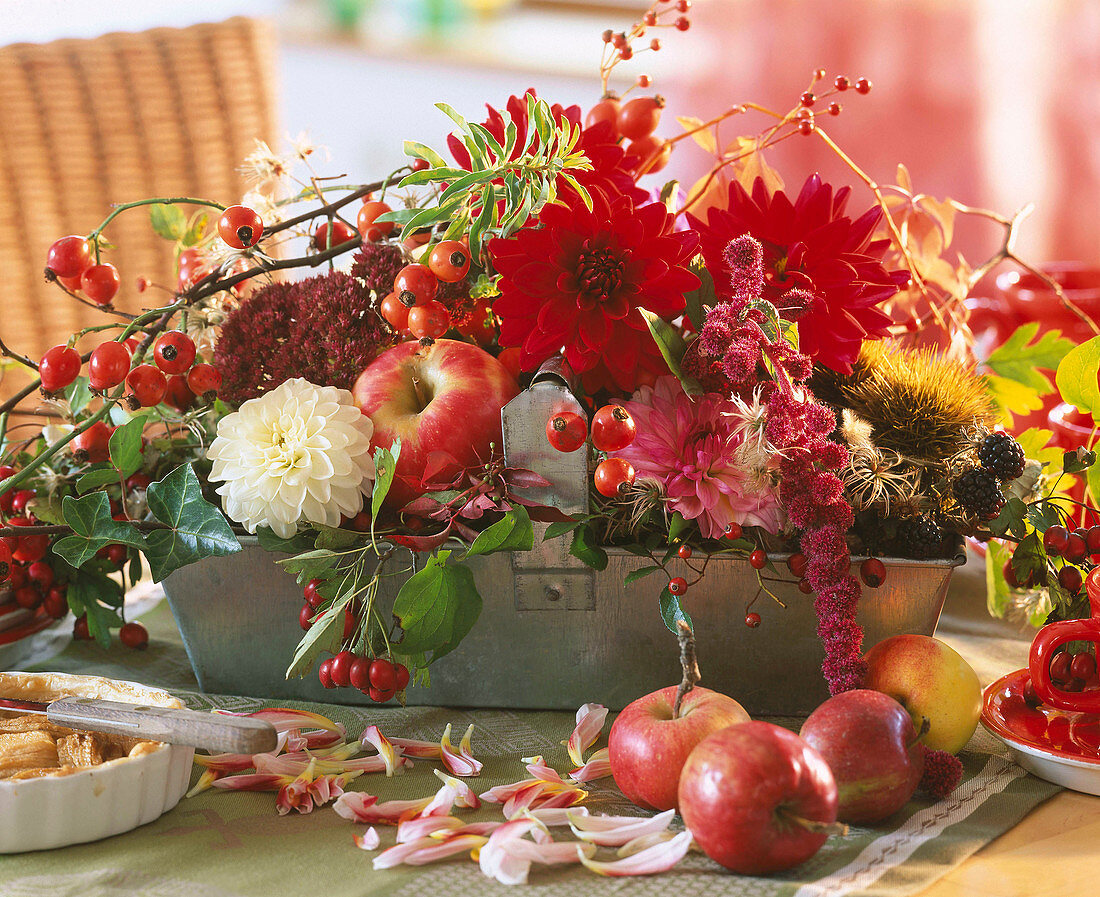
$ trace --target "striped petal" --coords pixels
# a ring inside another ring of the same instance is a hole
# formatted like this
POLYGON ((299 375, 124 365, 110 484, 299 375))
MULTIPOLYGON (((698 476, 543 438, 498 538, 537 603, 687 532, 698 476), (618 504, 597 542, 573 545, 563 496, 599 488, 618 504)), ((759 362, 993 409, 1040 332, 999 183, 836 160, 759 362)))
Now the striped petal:
POLYGON ((692 844, 691 832, 685 831, 668 840, 655 844, 627 857, 608 862, 597 861, 584 854, 583 845, 577 845, 579 861, 592 871, 601 875, 615 877, 622 876, 654 874, 670 870, 686 855, 692 844))
POLYGON ((389 741, 406 756, 418 759, 440 759, 442 752, 440 743, 420 741, 412 739, 393 738, 389 741))
POLYGON ((445 838, 450 836, 453 830, 462 828, 464 824, 462 820, 454 816, 440 815, 424 816, 402 822, 398 825, 396 839, 397 843, 405 843, 429 837, 445 838))
POLYGON ((374 851, 380 846, 380 836, 377 830, 373 827, 369 827, 362 835, 353 837, 353 841, 357 847, 363 850, 374 851))
POLYGON ((576 726, 569 739, 565 744, 570 758, 576 767, 583 767, 585 762, 583 752, 592 746, 601 735, 604 723, 608 714, 608 710, 605 706, 594 703, 587 703, 578 710, 576 716, 576 726))
POLYGON ((474 758, 471 751, 471 738, 474 725, 470 725, 460 742, 459 749, 455 750, 450 740, 452 726, 448 722, 440 742, 441 758, 445 767, 455 776, 472 777, 479 776, 484 764, 474 758))
POLYGON ((380 757, 384 758, 386 777, 392 777, 396 771, 401 771, 403 766, 398 750, 380 731, 376 725, 371 725, 365 729, 361 736, 361 741, 364 745, 369 744, 374 747, 380 757))
POLYGON ((602 846, 619 847, 637 838, 657 832, 666 831, 676 811, 671 809, 650 817, 601 816, 576 816, 569 819, 570 828, 579 839, 602 846))
POLYGON ((575 782, 579 783, 592 781, 611 775, 611 771, 608 748, 602 748, 589 757, 584 765, 570 773, 570 778, 575 782))
POLYGON ((384 851, 373 859, 373 868, 377 870, 391 868, 400 865, 424 865, 445 859, 456 854, 477 850, 485 844, 486 838, 473 835, 461 835, 441 841, 431 838, 424 838, 414 841, 398 844, 384 851))

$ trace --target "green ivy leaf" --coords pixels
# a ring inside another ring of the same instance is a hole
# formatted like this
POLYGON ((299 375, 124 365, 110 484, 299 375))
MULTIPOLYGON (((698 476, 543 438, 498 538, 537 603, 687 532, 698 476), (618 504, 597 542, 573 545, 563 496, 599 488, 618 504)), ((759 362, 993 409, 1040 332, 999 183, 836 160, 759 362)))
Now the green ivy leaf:
POLYGON ((147 496, 149 508, 157 520, 170 526, 171 530, 156 530, 147 535, 145 552, 154 581, 159 582, 176 569, 211 556, 223 556, 240 551, 241 547, 223 515, 203 497, 200 484, 190 464, 184 464, 174 470, 160 481, 149 486, 147 496))
POLYGON ((109 440, 109 450, 111 463, 124 480, 139 470, 143 463, 143 432, 146 421, 144 416, 133 418, 125 424, 115 429, 109 440))
POLYGON ((75 568, 79 568, 92 559, 101 548, 113 543, 118 543, 143 550, 146 544, 142 535, 133 524, 112 519, 108 496, 103 492, 94 492, 80 498, 65 496, 62 505, 62 513, 66 524, 73 529, 73 534, 62 538, 55 543, 53 551, 75 568))
POLYGON ((1048 377, 1037 369, 1056 370, 1066 355, 1075 346, 1072 341, 1062 337, 1060 331, 1055 330, 1044 333, 1038 341, 1032 343, 1040 327, 1040 322, 1034 321, 1019 326, 1006 341, 992 352, 986 362, 986 366, 996 374, 1007 379, 1026 386, 1041 394, 1050 393, 1053 387, 1048 377))
POLYGON ((299 533, 288 539, 277 536, 269 527, 259 527, 256 534, 260 545, 266 551, 279 553, 296 554, 307 551, 313 548, 316 535, 310 531, 299 533))
POLYGON ((510 511, 506 512, 503 518, 486 529, 477 536, 466 553, 465 559, 476 556, 489 554, 502 551, 531 551, 534 539, 533 528, 528 512, 522 505, 515 505, 510 511))
POLYGON ((66 596, 70 608, 76 616, 86 615, 90 635, 105 649, 110 647, 110 630, 120 628, 124 621, 114 608, 121 606, 123 595, 121 585, 105 575, 81 571, 77 571, 69 581, 66 596))
POLYGON ((393 612, 404 632, 399 649, 406 653, 435 652, 433 659, 448 652, 463 638, 480 614, 482 601, 469 568, 461 564, 450 565, 446 562, 452 553, 447 550, 442 550, 428 560, 424 568, 411 576, 402 586, 394 602, 393 612))
POLYGON ((187 220, 182 210, 178 205, 166 203, 159 203, 149 206, 151 224, 154 231, 161 237, 174 241, 180 241, 187 232, 187 220))
POLYGON ((702 395, 703 391, 698 381, 691 377, 684 375, 681 368, 681 361, 686 350, 686 342, 672 325, 649 310, 639 307, 638 311, 642 316, 669 369, 680 381, 686 393, 691 396, 702 395))
POLYGON ((104 464, 95 466, 79 477, 76 483, 76 490, 82 494, 105 485, 119 483, 119 473, 112 466, 104 464))
POLYGON ((606 569, 608 562, 607 552, 595 542, 592 532, 587 525, 579 526, 574 532, 569 554, 581 560, 590 567, 598 571, 606 569))
POLYGON ((566 534, 571 533, 583 524, 589 518, 580 518, 578 519, 553 522, 548 525, 543 537, 543 541, 548 541, 566 534))
POLYGON ((662 619, 671 633, 679 635, 677 625, 682 619, 689 627, 693 627, 692 621, 690 617, 680 604, 679 597, 671 594, 666 584, 660 595, 660 611, 662 619))
POLYGON ((1098 370, 1100 370, 1100 337, 1095 337, 1077 346, 1067 353, 1057 368, 1056 381, 1063 400, 1085 413, 1100 411, 1100 388, 1097 381, 1098 370))

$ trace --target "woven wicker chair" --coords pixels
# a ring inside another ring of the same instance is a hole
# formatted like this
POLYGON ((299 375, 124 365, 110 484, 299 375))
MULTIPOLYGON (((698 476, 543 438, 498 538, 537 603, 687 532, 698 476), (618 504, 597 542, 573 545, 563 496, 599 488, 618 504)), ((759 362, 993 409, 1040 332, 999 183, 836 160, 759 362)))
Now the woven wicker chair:
MULTIPOLYGON (((270 27, 250 19, 236 18, 221 23, 107 35, 89 40, 62 40, 47 44, 17 44, 0 48, 0 336, 12 347, 35 358, 79 327, 108 320, 94 309, 74 301, 42 278, 48 246, 59 236, 91 231, 114 204, 154 196, 194 196, 233 201, 245 190, 236 169, 257 138, 271 140, 275 132, 273 108, 274 42, 270 27)), ((118 248, 109 255, 123 277, 117 307, 134 312, 151 301, 133 288, 138 275, 165 285, 173 281, 170 245, 152 232, 147 216, 136 210, 118 217, 104 234, 118 248)), ((13 377, 1 389, 11 393, 13 377)))

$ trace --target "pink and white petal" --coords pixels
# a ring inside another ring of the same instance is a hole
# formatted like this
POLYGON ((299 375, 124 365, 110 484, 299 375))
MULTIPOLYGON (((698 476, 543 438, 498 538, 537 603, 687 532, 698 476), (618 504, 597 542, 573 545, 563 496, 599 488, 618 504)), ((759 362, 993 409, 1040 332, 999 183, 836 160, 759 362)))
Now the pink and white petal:
POLYGON ((474 757, 472 751, 472 736, 474 729, 474 724, 470 723, 460 742, 459 749, 460 754, 471 766, 476 767, 477 771, 474 775, 480 774, 483 764, 474 757))
POLYGON ((530 805, 530 809, 549 809, 571 807, 584 801, 588 796, 588 792, 579 788, 571 788, 554 792, 546 792, 540 796, 530 805))
POLYGON ((395 770, 399 770, 404 766, 400 762, 400 755, 395 747, 380 731, 376 725, 371 725, 364 730, 360 740, 363 745, 370 744, 385 761, 385 768, 387 777, 393 776, 395 770))
MULTIPOLYGON (((206 768, 227 772, 240 772, 254 767, 254 755, 221 753, 210 755, 195 754, 194 759, 195 763, 206 768)), ((281 743, 285 743, 285 734, 281 733, 278 737, 281 743)), ((280 749, 277 745, 276 752, 280 749)))
POLYGON ((540 784, 538 779, 524 779, 514 783, 496 786, 481 794, 480 797, 483 802, 490 803, 504 803, 519 792, 533 785, 540 784))
POLYGON ((581 847, 588 856, 594 855, 597 849, 595 845, 575 842, 561 842, 545 841, 538 843, 524 839, 508 842, 506 849, 512 856, 532 862, 547 865, 555 865, 577 863, 579 859, 577 847, 581 847))
POLYGON ((525 758, 526 768, 531 776, 539 780, 546 782, 561 784, 566 784, 557 771, 545 764, 541 756, 537 756, 530 758, 525 758))
POLYGON ((280 816, 288 814, 292 809, 302 814, 310 813, 314 808, 314 803, 309 788, 309 783, 301 777, 289 783, 279 790, 276 802, 277 811, 280 816))
POLYGON ((455 829, 450 832, 440 832, 432 835, 432 837, 443 838, 453 835, 464 834, 470 834, 482 836, 490 836, 496 829, 505 824, 503 821, 485 821, 483 822, 469 823, 458 829, 455 829))
POLYGON ((573 770, 569 775, 572 780, 579 783, 593 781, 611 775, 611 770, 608 748, 601 748, 590 757, 582 767, 573 770))
MULTIPOLYGON (((318 769, 328 772, 358 771, 364 773, 374 773, 386 771, 387 767, 385 758, 377 755, 338 761, 322 760, 318 761, 318 769)), ((412 762, 406 758, 399 758, 395 772, 400 775, 406 768, 412 766, 412 762)))
POLYGON ((509 849, 511 845, 540 825, 537 820, 530 817, 523 817, 508 822, 496 829, 479 851, 479 865, 483 874, 504 884, 511 885, 526 883, 532 860, 515 856, 509 849))
POLYGON ((338 815, 352 821, 369 821, 365 818, 360 819, 361 816, 365 817, 366 811, 377 803, 378 798, 365 792, 346 792, 337 799, 334 808, 338 815))
POLYGON ((608 862, 597 861, 585 855, 579 844, 578 847, 579 861, 592 871, 607 876, 649 875, 668 871, 676 865, 690 849, 692 844, 691 832, 685 831, 668 840, 648 847, 628 857, 608 862))
POLYGON ((437 759, 441 757, 442 750, 440 743, 420 741, 412 739, 393 738, 389 741, 406 756, 418 759, 437 759))
MULTIPOLYGON (((455 750, 450 739, 452 726, 448 722, 440 742, 441 758, 444 766, 455 776, 470 777, 478 776, 483 768, 483 764, 476 760, 467 750, 465 754, 455 750)), ((472 724, 463 740, 464 744, 472 729, 472 724)))
POLYGON ((579 839, 602 846, 619 847, 639 837, 657 832, 666 831, 675 814, 675 810, 668 810, 650 817, 600 816, 574 817, 569 820, 570 828, 579 839))
POLYGON ((308 785, 309 792, 313 799, 315 806, 320 807, 325 805, 341 796, 347 783, 362 773, 356 772, 337 775, 321 775, 308 785))
POLYGON ((587 703, 578 710, 576 716, 576 726, 569 739, 565 744, 570 757, 576 767, 582 767, 585 762, 583 754, 585 750, 592 746, 600 736, 609 710, 603 705, 592 703, 587 703))
POLYGON ((453 816, 435 815, 437 816, 423 816, 401 822, 398 826, 396 839, 397 843, 404 843, 430 837, 449 837, 454 830, 462 828, 464 824, 462 820, 453 816))
POLYGON ((574 814, 578 816, 589 816, 588 808, 583 807, 569 808, 563 807, 561 808, 539 808, 527 811, 529 815, 536 819, 549 828, 569 825, 569 814, 574 814))
POLYGON ((402 864, 415 866, 430 864, 457 854, 477 850, 486 842, 486 838, 473 835, 460 835, 442 841, 431 838, 426 838, 395 845, 375 857, 373 861, 373 868, 377 870, 389 868, 402 864))
POLYGON ((440 770, 436 769, 432 771, 446 787, 452 788, 455 793, 454 803, 458 806, 464 808, 476 809, 481 806, 481 802, 476 793, 464 782, 452 776, 448 776, 440 770))
POLYGON ((650 847, 672 840, 675 836, 674 832, 667 830, 643 835, 635 838, 618 848, 616 855, 621 858, 631 856, 650 847))
POLYGON ((518 791, 505 801, 502 810, 504 817, 510 820, 516 818, 533 805, 552 787, 541 780, 535 780, 532 784, 518 791))
POLYGON ((262 720, 269 723, 281 733, 293 729, 320 729, 330 732, 337 732, 342 736, 346 734, 342 724, 334 722, 326 717, 309 711, 286 708, 268 708, 263 710, 247 713, 237 713, 219 710, 213 712, 262 720))
POLYGON ((217 780, 212 783, 212 787, 225 790, 277 791, 289 782, 294 781, 294 777, 284 775, 264 774, 250 774, 242 775, 228 776, 217 780))
POLYGON ((370 827, 361 835, 353 837, 353 841, 357 847, 363 850, 373 851, 379 847, 381 841, 380 836, 374 826, 370 827))
POLYGON ((210 788, 216 780, 227 774, 224 772, 212 769, 206 769, 202 773, 194 786, 186 793, 185 797, 192 797, 210 788))
POLYGON ((298 731, 298 739, 305 741, 304 748, 310 750, 317 750, 337 745, 345 739, 346 734, 339 722, 337 730, 328 730, 320 729, 303 732, 298 731))

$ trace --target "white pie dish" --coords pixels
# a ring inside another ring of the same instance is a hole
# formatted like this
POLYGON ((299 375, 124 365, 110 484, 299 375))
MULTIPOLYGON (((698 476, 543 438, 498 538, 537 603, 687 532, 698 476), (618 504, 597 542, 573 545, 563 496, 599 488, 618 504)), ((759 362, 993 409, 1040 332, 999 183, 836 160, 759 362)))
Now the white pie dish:
MULTIPOLYGON (((125 757, 71 773, 12 781, 0 779, 0 854, 53 848, 97 840, 128 831, 153 821, 176 805, 188 788, 194 751, 191 747, 161 744, 138 756, 125 757)), ((46 702, 70 695, 168 707, 182 707, 183 703, 165 691, 125 681, 57 673, 0 673, 0 697, 46 702)))

